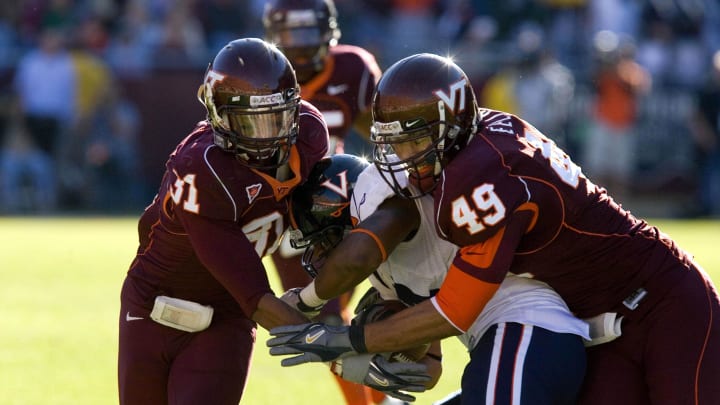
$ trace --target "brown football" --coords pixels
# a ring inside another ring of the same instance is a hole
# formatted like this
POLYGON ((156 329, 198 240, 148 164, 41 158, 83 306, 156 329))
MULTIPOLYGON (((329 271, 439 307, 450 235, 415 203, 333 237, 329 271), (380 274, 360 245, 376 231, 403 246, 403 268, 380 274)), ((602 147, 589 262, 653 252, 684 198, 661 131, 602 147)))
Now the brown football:
MULTIPOLYGON (((398 312, 408 307, 399 300, 383 300, 372 305, 366 308, 357 315, 354 321, 360 324, 365 324, 379 321, 385 319, 398 312)), ((417 361, 424 357, 430 347, 430 343, 396 352, 393 352, 388 355, 388 360, 396 362, 406 362, 417 361)))

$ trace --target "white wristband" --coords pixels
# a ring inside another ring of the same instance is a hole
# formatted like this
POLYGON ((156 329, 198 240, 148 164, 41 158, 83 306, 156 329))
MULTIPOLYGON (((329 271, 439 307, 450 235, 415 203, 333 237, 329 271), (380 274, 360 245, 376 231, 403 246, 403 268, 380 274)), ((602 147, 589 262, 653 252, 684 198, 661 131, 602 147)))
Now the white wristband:
POLYGON ((317 295, 315 287, 314 280, 301 290, 299 294, 300 298, 304 304, 310 307, 317 307, 326 304, 327 300, 322 299, 317 295))

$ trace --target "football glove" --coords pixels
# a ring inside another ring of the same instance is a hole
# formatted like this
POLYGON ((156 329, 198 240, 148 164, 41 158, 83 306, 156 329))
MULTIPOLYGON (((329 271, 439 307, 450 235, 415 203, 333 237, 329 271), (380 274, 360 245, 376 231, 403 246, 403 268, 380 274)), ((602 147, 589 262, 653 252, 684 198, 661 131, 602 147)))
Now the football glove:
POLYGON ((379 291, 373 287, 370 287, 363 295, 359 300, 354 311, 355 316, 359 314, 368 308, 384 300, 380 295, 379 291))
MULTIPOLYGON (((353 338, 355 344, 351 343, 351 327, 342 325, 338 326, 327 325, 322 323, 312 323, 308 324, 273 327, 269 332, 272 337, 266 342, 271 355, 289 355, 296 354, 297 356, 281 360, 282 366, 292 366, 312 362, 328 362, 338 358, 364 352, 364 340, 361 344, 357 343, 358 338, 353 338)), ((361 327, 355 326, 355 336, 361 327)))
POLYGON ((427 373, 427 367, 419 363, 391 363, 380 354, 362 354, 341 358, 331 363, 331 371, 346 380, 358 384, 363 384, 400 400, 411 402, 415 400, 414 396, 402 391, 415 392, 423 392, 427 389, 423 383, 428 381, 432 378, 427 373))
POLYGON ((310 319, 318 316, 323 306, 311 307, 304 303, 300 296, 300 292, 303 288, 297 287, 288 290, 279 298, 305 315, 310 319))

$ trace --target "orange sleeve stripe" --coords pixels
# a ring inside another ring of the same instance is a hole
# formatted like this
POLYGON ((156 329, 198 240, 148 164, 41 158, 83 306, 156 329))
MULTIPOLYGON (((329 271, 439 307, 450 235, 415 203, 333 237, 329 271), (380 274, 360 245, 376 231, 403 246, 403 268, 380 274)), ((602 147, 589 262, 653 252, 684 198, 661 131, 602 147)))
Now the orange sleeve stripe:
POLYGON ((447 275, 435 299, 437 304, 449 321, 464 332, 467 331, 482 311, 487 303, 498 289, 500 285, 499 283, 491 283, 483 281, 469 275, 453 265, 451 265, 447 275))
POLYGON ((493 236, 482 243, 466 246, 460 249, 459 254, 464 262, 478 268, 489 268, 493 262, 497 253, 506 228, 502 228, 493 236))
POLYGON ((350 231, 350 233, 363 233, 371 237, 375 242, 381 254, 382 262, 385 262, 387 258, 387 253, 385 248, 382 242, 377 235, 370 231, 366 229, 362 228, 357 228, 350 231))
POLYGON ((525 233, 526 233, 532 230, 536 224, 537 220, 539 216, 539 208, 537 204, 532 202, 527 202, 520 205, 515 211, 529 211, 533 213, 533 217, 525 233))

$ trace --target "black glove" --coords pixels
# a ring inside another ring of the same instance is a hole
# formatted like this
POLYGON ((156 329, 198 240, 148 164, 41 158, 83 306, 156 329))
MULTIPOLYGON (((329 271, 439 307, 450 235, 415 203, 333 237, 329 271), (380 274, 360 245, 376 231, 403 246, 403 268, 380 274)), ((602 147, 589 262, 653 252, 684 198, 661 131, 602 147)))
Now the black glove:
POLYGON ((366 352, 362 326, 333 326, 320 323, 282 326, 273 328, 268 332, 273 336, 267 342, 271 355, 280 355, 297 354, 298 356, 287 358, 281 361, 282 366, 292 366, 312 362, 328 362, 338 358, 366 352))
POLYGON ((401 391, 418 392, 423 392, 427 389, 423 383, 428 381, 432 378, 427 374, 427 367, 423 364, 412 362, 390 362, 381 355, 377 354, 362 354, 341 358, 331 363, 331 371, 348 381, 365 385, 398 399, 410 402, 414 401, 416 397, 401 391))
POLYGON ((363 295, 359 300, 354 311, 354 314, 357 315, 366 309, 383 300, 378 290, 371 286, 363 295))

